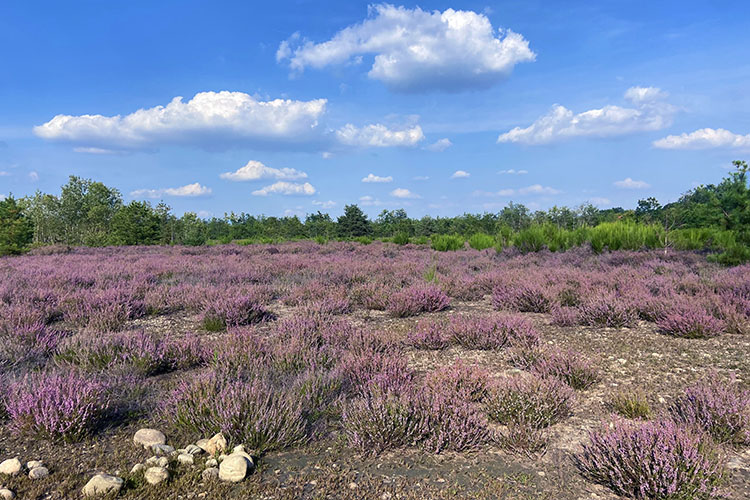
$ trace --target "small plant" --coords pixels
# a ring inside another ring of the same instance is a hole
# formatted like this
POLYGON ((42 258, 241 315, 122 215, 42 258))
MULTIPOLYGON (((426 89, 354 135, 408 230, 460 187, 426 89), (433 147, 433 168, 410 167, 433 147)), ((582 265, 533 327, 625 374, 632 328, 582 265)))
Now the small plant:
POLYGON ((571 414, 574 393, 569 387, 555 379, 545 379, 533 377, 513 377, 502 379, 492 388, 486 402, 489 418, 504 425, 528 427, 534 429, 543 429, 561 421, 571 414))
POLYGON ((444 392, 453 394, 454 398, 477 403, 483 401, 488 394, 489 380, 489 376, 487 372, 475 365, 468 365, 458 359, 454 364, 439 368, 427 375, 425 382, 425 387, 434 392, 444 392))
POLYGON ((238 296, 240 297, 220 298, 210 302, 206 305, 203 311, 202 322, 203 327, 208 331, 213 332, 226 330, 227 327, 242 326, 270 320, 274 318, 273 314, 266 310, 256 298, 248 296, 238 296))
POLYGON ((407 343, 416 349, 433 350, 441 350, 447 348, 450 344, 452 339, 449 330, 448 324, 444 321, 437 321, 429 320, 419 322, 414 330, 410 331, 407 336, 407 343))
POLYGON ((470 247, 476 250, 483 250, 489 248, 495 247, 495 239, 491 236, 487 234, 483 233, 475 233, 469 238, 468 242, 470 247))
POLYGON ((409 243, 410 239, 408 233, 402 231, 397 233, 393 236, 393 243, 399 245, 405 245, 409 243))
POLYGON ((458 451, 463 451, 475 448, 483 443, 488 439, 489 435, 486 419, 476 404, 455 395, 454 387, 448 387, 428 389, 420 393, 417 400, 418 412, 427 430, 420 445, 426 450, 435 453, 439 453, 445 450, 458 451))
POLYGON ((551 315, 551 323, 558 326, 564 326, 564 327, 577 325, 580 321, 580 315, 577 309, 573 307, 555 307, 550 311, 551 315))
POLYGON ((638 313, 633 307, 626 303, 622 298, 611 295, 606 295, 591 299, 579 305, 579 318, 580 324, 591 326, 619 328, 636 326, 638 318, 638 313))
POLYGON ((644 392, 639 389, 632 389, 630 390, 622 390, 613 394, 609 400, 608 405, 613 411, 622 416, 629 419, 648 419, 651 415, 651 408, 644 392))
POLYGON ((479 317, 457 316, 451 318, 449 326, 453 341, 467 349, 489 350, 521 345, 533 346, 539 342, 539 335, 528 320, 520 316, 506 315, 479 317))
POLYGON ((438 251, 455 251, 463 248, 465 242, 464 238, 458 235, 438 235, 440 234, 431 236, 431 249, 438 251))
POLYGON ((685 338, 708 338, 717 336, 721 334, 724 328, 724 323, 699 307, 682 306, 673 311, 666 314, 666 316, 657 322, 657 327, 660 332, 668 335, 685 338))
POLYGON ((600 377, 597 369, 587 360, 577 353, 572 351, 561 351, 557 349, 544 349, 536 347, 522 347, 511 350, 510 355, 510 361, 512 365, 518 368, 531 371, 542 378, 553 377, 564 382, 574 389, 579 390, 585 390, 597 382, 600 377))
POLYGON ((438 287, 434 285, 416 285, 405 289, 392 295, 389 301, 387 309, 392 316, 397 317, 407 317, 417 315, 426 312, 434 312, 446 309, 450 303, 450 298, 438 287))
POLYGON ((710 498, 718 494, 724 478, 722 462, 715 449, 700 436, 669 421, 649 422, 638 424, 616 421, 590 433, 590 443, 584 444, 582 453, 575 456, 576 464, 585 477, 610 488, 617 494, 638 499, 658 499, 662 500, 710 498))
POLYGON ((523 312, 548 313, 552 306, 552 300, 545 289, 541 285, 531 284, 524 284, 522 285, 504 285, 496 287, 493 291, 492 300, 493 306, 499 310, 506 310, 523 312))
POLYGON ((734 445, 742 445, 750 443, 750 391, 740 388, 732 381, 722 380, 716 373, 712 373, 702 380, 687 388, 684 394, 677 398, 669 408, 669 413, 677 422, 696 427, 706 432, 718 443, 728 443, 734 445))

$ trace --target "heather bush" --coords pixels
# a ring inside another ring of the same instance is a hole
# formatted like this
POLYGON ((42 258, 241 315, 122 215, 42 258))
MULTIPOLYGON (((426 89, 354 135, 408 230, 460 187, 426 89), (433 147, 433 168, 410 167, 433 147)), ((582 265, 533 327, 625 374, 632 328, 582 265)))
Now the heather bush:
POLYGON ((377 310, 386 310, 389 299, 389 294, 387 290, 382 284, 376 283, 364 283, 353 288, 351 294, 351 299, 353 303, 360 305, 366 309, 377 310))
POLYGON ((489 382, 489 374, 483 369, 475 365, 465 364, 462 360, 458 360, 451 365, 441 367, 431 372, 426 376, 424 384, 427 389, 436 392, 442 392, 453 394, 455 398, 471 402, 481 402, 486 396, 488 392, 489 382))
POLYGON ((548 295, 549 292, 539 284, 515 284, 513 285, 502 285, 497 287, 493 290, 492 299, 493 306, 499 310, 506 310, 524 312, 547 313, 551 308, 553 301, 548 295))
POLYGON ((204 328, 209 331, 222 331, 229 327, 248 325, 273 319, 274 315, 265 309, 265 308, 255 297, 247 296, 239 296, 237 297, 226 297, 218 298, 205 305, 202 315, 202 323, 204 328))
POLYGON ((563 306, 564 307, 555 307, 550 311, 551 315, 551 324, 558 326, 574 326, 580 324, 580 318, 578 310, 576 308, 563 306))
POLYGON ((668 421, 650 422, 636 424, 628 422, 616 421, 590 433, 590 442, 585 444, 581 453, 575 456, 576 464, 586 478, 611 488, 616 494, 639 499, 661 499, 665 500, 709 498, 717 495, 724 478, 722 462, 715 449, 699 435, 668 421))
POLYGON ((598 381, 600 377, 598 371, 590 362, 574 351, 562 351, 558 349, 546 349, 538 347, 521 347, 509 351, 512 366, 529 371, 543 378, 554 377, 564 382, 575 390, 585 390, 598 381))
POLYGON ((665 317, 657 321, 656 325, 659 331, 667 335, 685 338, 708 338, 717 336, 721 334, 724 328, 724 323, 710 314, 704 309, 696 305, 689 306, 683 305, 667 313, 665 317))
POLYGON ((428 320, 421 321, 416 325, 415 329, 409 332, 406 340, 407 344, 417 349, 434 350, 439 350, 447 348, 450 344, 452 339, 447 322, 443 321, 428 320))
POLYGON ((14 428, 19 432, 54 440, 77 441, 94 431, 102 421, 110 405, 110 397, 106 385, 89 377, 85 377, 74 372, 62 373, 50 373, 41 372, 29 374, 8 386, 5 404, 6 410, 14 428))
POLYGON ((621 416, 630 419, 648 419, 651 415, 651 408, 645 393, 640 389, 619 390, 611 395, 607 404, 610 409, 621 416))
POLYGON ((450 303, 450 299, 439 287, 432 285, 416 285, 394 293, 391 297, 388 304, 387 309, 390 314, 395 317, 407 317, 416 315, 426 312, 434 312, 446 309, 450 303))
POLYGON ((632 327, 637 323, 638 317, 637 311, 621 297, 610 295, 603 295, 588 300, 582 303, 579 307, 579 318, 580 324, 591 326, 620 328, 623 327, 632 327))
POLYGON ((373 385, 379 387, 381 391, 401 394, 409 391, 413 385, 414 375, 404 358, 393 353, 365 351, 357 353, 349 353, 341 361, 341 370, 343 378, 349 391, 358 394, 368 393, 373 385))
POLYGON ((270 385, 262 379, 254 378, 249 380, 221 377, 214 373, 209 373, 193 380, 182 381, 167 399, 163 408, 164 414, 179 430, 205 436, 218 432, 224 432, 233 443, 241 443, 262 453, 267 451, 289 447, 304 443, 308 439, 303 406, 298 396, 291 391, 282 387, 270 385))
POLYGON ((680 423, 695 427, 706 432, 718 443, 728 443, 734 445, 750 444, 750 390, 739 388, 737 382, 724 380, 714 372, 700 381, 688 387, 683 395, 679 396, 669 407, 669 412, 673 419, 680 423))
POLYGON ((520 345, 531 346, 538 344, 539 340, 539 335, 528 320, 520 316, 508 315, 473 317, 456 315, 451 318, 449 325, 451 336, 454 342, 468 349, 488 350, 520 345))
POLYGON ((532 376, 530 377, 509 377, 502 379, 493 385, 485 402, 489 418, 504 425, 523 426, 530 427, 534 429, 543 429, 561 421, 571 414, 574 395, 572 390, 568 386, 553 378, 545 379, 532 376))
POLYGON ((426 450, 435 453, 439 453, 445 450, 456 451, 463 451, 475 448, 487 441, 489 434, 486 419, 477 405, 471 402, 456 396, 453 387, 428 389, 420 393, 417 399, 417 411, 427 430, 420 445, 426 450))

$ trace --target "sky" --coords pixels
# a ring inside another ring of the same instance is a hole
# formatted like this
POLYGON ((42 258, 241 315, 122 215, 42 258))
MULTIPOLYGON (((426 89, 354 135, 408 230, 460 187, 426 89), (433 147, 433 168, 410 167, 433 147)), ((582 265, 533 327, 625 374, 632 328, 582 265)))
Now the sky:
POLYGON ((635 206, 638 199, 654 196, 664 203, 701 184, 716 183, 729 172, 732 160, 750 158, 750 3, 743 0, 619 1, 533 0, 383 4, 354 1, 63 1, 5 1, 0 4, 0 196, 58 192, 70 174, 97 180, 120 190, 125 200, 165 201, 179 214, 190 210, 204 217, 243 212, 279 216, 324 212, 339 215, 346 204, 356 203, 371 215, 401 207, 414 217, 496 212, 511 201, 536 209, 589 202, 601 208, 635 206))

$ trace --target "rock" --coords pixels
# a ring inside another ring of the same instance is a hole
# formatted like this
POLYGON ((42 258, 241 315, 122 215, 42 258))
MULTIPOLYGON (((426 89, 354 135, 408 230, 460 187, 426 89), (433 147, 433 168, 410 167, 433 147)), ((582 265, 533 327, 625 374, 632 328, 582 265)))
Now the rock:
POLYGON ((13 476, 17 475, 22 470, 22 464, 18 458, 11 458, 13 459, 8 459, 0 463, 0 474, 3 474, 13 476))
POLYGON ((204 481, 208 481, 217 479, 218 478, 220 473, 219 468, 215 467, 209 467, 202 472, 201 476, 204 481))
POLYGON ((239 454, 234 455, 230 455, 221 462, 219 469, 219 479, 231 482, 239 482, 245 479, 252 464, 247 458, 239 454))
POLYGON ((197 455, 202 454, 204 450, 198 446, 191 444, 186 447, 185 452, 190 454, 193 455, 197 455))
POLYGON ((244 451, 239 451, 241 452, 235 452, 230 455, 231 456, 241 456, 247 459, 251 466, 254 466, 254 461, 252 457, 244 451))
POLYGON ((225 437, 220 433, 218 433, 209 440, 204 449, 208 454, 213 455, 224 452, 227 448, 227 441, 225 437))
POLYGON ((164 467, 160 467, 151 467, 147 469, 144 475, 145 479, 149 484, 154 485, 161 483, 169 478, 169 474, 168 470, 164 467))
POLYGON ((0 488, 0 498, 4 500, 12 500, 16 498, 16 497, 15 493, 11 490, 6 488, 2 488, 1 490, 0 488))
POLYGON ((206 451, 206 448, 208 444, 210 441, 209 439, 201 439, 196 442, 196 445, 204 451, 206 451))
POLYGON ((123 486, 124 480, 116 476, 105 474, 97 474, 91 478, 83 488, 82 491, 83 496, 103 496, 114 492, 115 496, 123 486))
POLYGON ((134 443, 147 449, 149 449, 158 444, 166 444, 166 436, 161 432, 155 429, 143 428, 136 432, 133 438, 134 443))
POLYGON ((146 467, 144 466, 146 465, 142 464, 138 463, 140 464, 135 464, 131 470, 131 473, 132 475, 140 473, 144 471, 146 467))
POLYGON ((168 467, 169 462, 168 458, 164 457, 162 457, 158 459, 156 463, 156 466, 165 468, 168 467))
POLYGON ((178 455, 177 459, 179 463, 189 465, 193 465, 194 463, 194 459, 193 455, 186 453, 182 453, 178 455))
POLYGON ((208 459, 205 464, 207 468, 208 467, 218 467, 218 461, 215 459, 208 459))
POLYGON ((169 455, 176 451, 173 447, 165 444, 154 444, 151 448, 155 455, 160 456, 169 455))
POLYGON ((45 466, 40 466, 34 468, 29 471, 28 477, 33 480, 41 479, 46 477, 49 475, 49 471, 45 466))
POLYGON ((31 470, 36 468, 41 467, 44 465, 42 461, 34 460, 32 460, 27 462, 26 466, 28 470, 31 470))
POLYGON ((234 447, 232 453, 233 454, 241 452, 245 452, 245 446, 241 444, 234 447))
POLYGON ((145 462, 146 465, 151 466, 157 465, 158 461, 159 461, 158 457, 154 456, 148 458, 145 462))

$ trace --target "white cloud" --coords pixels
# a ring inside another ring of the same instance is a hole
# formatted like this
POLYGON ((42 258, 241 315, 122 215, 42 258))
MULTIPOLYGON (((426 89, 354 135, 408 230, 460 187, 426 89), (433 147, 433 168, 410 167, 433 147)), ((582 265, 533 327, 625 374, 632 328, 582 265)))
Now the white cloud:
POLYGON ((535 184, 533 185, 519 189, 518 193, 523 195, 530 194, 551 195, 558 194, 562 191, 549 187, 546 187, 539 184, 535 184))
POLYGON ((351 124, 347 124, 336 131, 336 136, 339 142, 345 145, 360 147, 376 147, 413 146, 425 139, 422 129, 419 125, 410 128, 406 128, 399 130, 393 130, 381 124, 372 124, 359 128, 351 124))
POLYGON ((493 197, 499 196, 500 197, 507 197, 512 196, 516 193, 514 189, 502 189, 496 192, 491 192, 480 190, 474 191, 473 194, 474 196, 493 197))
POLYGON ((429 180, 430 177, 428 176, 417 176, 413 177, 413 180, 418 181, 424 181, 429 180))
POLYGON ((121 152, 115 150, 102 148, 92 147, 76 147, 72 149, 74 152, 88 154, 117 154, 121 152))
POLYGON ((422 197, 414 193, 407 189, 403 188, 397 188, 390 192, 391 196, 402 199, 417 199, 422 197))
POLYGON ((363 206, 380 206, 384 204, 380 200, 368 195, 366 195, 359 198, 360 204, 363 206))
POLYGON ((0 177, 8 176, 12 175, 9 172, 5 171, 0 171, 0 177))
POLYGON ((522 170, 509 169, 505 170, 502 170, 498 172, 499 174, 516 175, 524 175, 528 173, 528 171, 526 170, 522 170))
POLYGON ((325 111, 327 99, 304 101, 279 99, 268 101, 260 101, 246 93, 222 91, 197 93, 191 100, 183 101, 183 97, 175 97, 169 104, 140 110, 124 116, 82 115, 78 116, 58 115, 46 123, 33 129, 36 135, 45 139, 74 143, 82 147, 84 152, 103 152, 107 150, 152 150, 164 145, 194 145, 214 149, 234 144, 255 145, 303 143, 314 139, 318 129, 318 120, 325 111))
POLYGON ((636 106, 631 108, 609 105, 575 114, 570 110, 558 104, 554 105, 548 113, 526 128, 517 127, 500 135, 497 140, 498 143, 519 143, 531 145, 543 144, 574 137, 607 137, 628 134, 637 132, 659 130, 670 125, 677 108, 663 101, 667 94, 656 88, 633 87, 626 91, 625 98, 636 106))
POLYGON ((278 169, 269 167, 258 161, 250 160, 246 165, 233 172, 227 172, 220 174, 220 178, 235 181, 249 181, 265 179, 286 180, 295 180, 304 179, 308 177, 307 173, 291 168, 284 168, 278 169))
POLYGON ((6 195, 2 194, 0 194, 0 201, 4 200, 5 198, 6 200, 6 195))
POLYGON ((664 138, 658 140, 653 143, 655 147, 663 149, 695 149, 728 148, 735 149, 750 148, 750 134, 744 135, 736 134, 724 129, 703 128, 690 133, 683 133, 679 135, 670 135, 664 138))
POLYGON ((317 206, 321 208, 326 209, 332 208, 338 204, 336 202, 331 200, 327 201, 314 200, 313 202, 312 200, 312 205, 317 206))
POLYGON ((130 192, 130 195, 135 198, 151 198, 153 199, 160 198, 164 196, 187 197, 197 197, 210 195, 212 191, 211 189, 196 182, 195 183, 175 188, 151 189, 141 189, 130 192))
POLYGON ((206 219, 207 219, 213 216, 213 213, 209 211, 203 210, 199 210, 196 214, 199 218, 206 219))
POLYGON ((443 138, 436 141, 436 142, 425 147, 425 149, 434 152, 440 152, 444 151, 452 146, 454 144, 447 138, 443 138))
POLYGON ((325 151, 321 153, 321 157, 324 159, 329 159, 333 157, 333 155, 331 152, 325 151))
POLYGON ((39 174, 35 171, 31 171, 28 175, 29 180, 32 182, 37 182, 39 179, 39 174))
POLYGON ((467 178, 470 177, 470 173, 467 172, 463 170, 457 170, 451 175, 451 179, 467 178))
POLYGON ((485 15, 470 11, 458 11, 451 9, 431 12, 382 4, 369 7, 370 16, 364 21, 341 30, 330 40, 317 44, 295 35, 280 44, 276 56, 278 62, 289 60, 290 69, 297 74, 309 66, 317 69, 336 64, 361 63, 363 55, 375 54, 374 60, 368 76, 385 84, 392 90, 403 92, 444 91, 456 91, 489 87, 509 76, 517 63, 534 61, 535 55, 522 35, 509 30, 495 29, 485 15))
POLYGON ((393 181, 392 176, 383 177, 375 175, 371 173, 365 177, 360 180, 364 183, 389 183, 393 181))
POLYGON ((316 189, 309 183, 292 183, 284 181, 280 181, 252 192, 252 195, 259 196, 266 196, 270 194, 293 195, 301 195, 310 196, 316 194, 316 189))
POLYGON ((612 204, 611 200, 601 197, 593 197, 588 200, 589 203, 596 206, 607 206, 612 204))
POLYGON ((645 189, 650 187, 650 185, 644 181, 636 181, 629 177, 623 180, 614 182, 614 185, 617 187, 627 189, 645 189))

